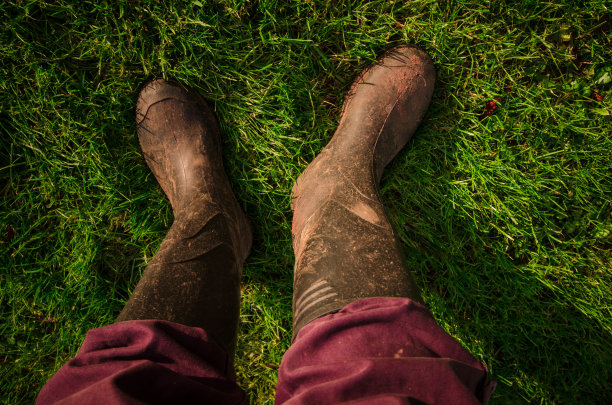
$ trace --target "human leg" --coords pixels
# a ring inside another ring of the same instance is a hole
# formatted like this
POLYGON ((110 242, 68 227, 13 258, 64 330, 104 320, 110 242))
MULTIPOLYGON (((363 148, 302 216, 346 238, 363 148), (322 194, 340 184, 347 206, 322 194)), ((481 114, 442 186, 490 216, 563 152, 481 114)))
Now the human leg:
POLYGON ((349 304, 339 311, 316 319, 303 327, 284 357, 280 366, 276 397, 277 403, 297 404, 386 403, 410 403, 471 404, 486 403, 494 388, 494 383, 487 379, 487 369, 454 339, 440 328, 429 311, 421 304, 408 298, 386 297, 365 298, 349 304))
POLYGON ((430 58, 418 48, 402 46, 389 51, 358 78, 347 96, 338 128, 331 141, 298 179, 293 190, 293 232, 295 256, 294 293, 294 343, 285 356, 279 371, 277 402, 311 403, 335 403, 372 398, 383 401, 401 398, 429 402, 439 401, 457 394, 456 404, 485 400, 486 369, 437 326, 431 315, 420 303, 420 295, 405 265, 401 250, 379 196, 378 183, 385 167, 410 139, 424 115, 433 94, 435 71, 430 58))
POLYGON ((247 398, 233 381, 233 362, 238 322, 241 269, 250 248, 252 234, 250 226, 233 193, 223 170, 220 135, 214 116, 202 98, 194 91, 157 79, 146 85, 141 92, 136 111, 139 140, 147 163, 169 199, 174 213, 174 223, 115 324, 90 331, 77 356, 66 364, 47 384, 39 394, 38 403, 110 403, 185 403, 205 400, 215 403, 243 403, 247 398))
POLYGON ((235 349, 240 297, 240 279, 243 263, 250 249, 252 234, 247 218, 235 198, 223 169, 220 134, 214 116, 202 98, 193 90, 186 91, 178 86, 160 80, 149 83, 141 92, 136 110, 139 139, 146 161, 171 202, 175 219, 173 225, 117 320, 122 321, 137 319, 160 319, 203 328, 232 356, 235 349))
POLYGON ((293 243, 296 258, 294 292, 294 337, 303 325, 324 314, 338 310, 349 303, 362 298, 383 296, 411 298, 420 302, 418 290, 405 266, 403 256, 379 195, 378 186, 384 168, 409 140, 423 117, 432 96, 435 79, 435 70, 428 56, 416 48, 400 47, 392 50, 371 66, 358 78, 347 96, 337 131, 330 142, 297 180, 293 190, 293 243))

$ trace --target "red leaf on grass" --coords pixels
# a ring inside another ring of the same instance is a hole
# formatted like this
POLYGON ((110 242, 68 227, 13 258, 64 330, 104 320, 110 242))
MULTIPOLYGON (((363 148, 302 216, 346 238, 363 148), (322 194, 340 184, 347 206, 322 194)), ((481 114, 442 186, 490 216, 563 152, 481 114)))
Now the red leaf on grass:
MULTIPOLYGON (((482 120, 487 117, 493 114, 494 111, 498 108, 497 104, 495 100, 487 100, 485 104, 485 109, 484 113, 479 116, 479 119, 482 120)), ((498 98, 497 98, 495 99, 500 99, 498 98)))
POLYGON ((13 240, 15 231, 14 230, 14 229, 10 227, 8 228, 7 229, 7 235, 6 241, 9 243, 13 240))
POLYGON ((603 96, 601 96, 598 92, 594 91, 593 90, 590 97, 594 100, 600 102, 604 101, 603 100, 603 96))

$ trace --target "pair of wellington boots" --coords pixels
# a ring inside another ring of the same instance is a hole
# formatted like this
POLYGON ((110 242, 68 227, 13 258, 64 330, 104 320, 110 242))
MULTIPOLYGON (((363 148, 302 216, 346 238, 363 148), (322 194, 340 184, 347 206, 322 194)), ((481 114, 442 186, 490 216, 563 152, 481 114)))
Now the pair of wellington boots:
MULTIPOLYGON (((435 80, 435 70, 429 57, 419 48, 401 46, 388 51, 357 78, 345 100, 338 128, 330 142, 297 180, 293 189, 293 244, 295 255, 293 306, 294 337, 310 321, 338 310, 350 303, 367 297, 406 297, 419 301, 420 296, 407 268, 399 245, 380 199, 378 185, 385 167, 410 139, 424 115, 431 99, 435 80)), ((174 215, 174 223, 117 320, 160 319, 202 328, 232 357, 235 350, 240 302, 240 280, 243 263, 253 242, 251 226, 233 193, 223 169, 220 134, 215 118, 205 102, 196 92, 162 80, 154 80, 142 88, 136 111, 139 139, 146 161, 171 203, 174 215)))

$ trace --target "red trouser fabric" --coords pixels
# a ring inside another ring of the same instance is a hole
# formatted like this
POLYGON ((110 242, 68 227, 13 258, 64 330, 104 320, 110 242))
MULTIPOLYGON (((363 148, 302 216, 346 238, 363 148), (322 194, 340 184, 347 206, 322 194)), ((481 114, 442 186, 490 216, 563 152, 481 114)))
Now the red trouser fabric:
MULTIPOLYGON (((475 404, 487 401, 495 386, 487 378, 487 369, 438 326, 429 312, 422 305, 405 298, 368 298, 349 304, 338 312, 315 320, 303 328, 280 363, 276 402, 292 404, 337 404, 342 402, 387 404, 404 403, 436 403, 475 404)), ((246 395, 229 377, 229 359, 220 347, 214 343, 204 330, 164 321, 144 320, 117 323, 89 331, 79 353, 56 373, 40 392, 36 404, 108 404, 112 403, 143 404, 181 403, 239 404, 248 403, 246 395)))

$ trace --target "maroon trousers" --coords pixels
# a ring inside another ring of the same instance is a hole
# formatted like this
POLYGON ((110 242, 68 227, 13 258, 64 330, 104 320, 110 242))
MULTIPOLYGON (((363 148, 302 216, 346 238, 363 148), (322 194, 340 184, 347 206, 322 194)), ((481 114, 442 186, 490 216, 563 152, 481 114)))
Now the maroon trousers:
MULTIPOLYGON (((345 402, 387 404, 412 403, 475 404, 487 402, 494 388, 494 382, 488 380, 486 366, 468 353, 462 346, 439 327, 428 310, 418 303, 402 298, 368 298, 349 304, 337 313, 327 315, 312 322, 303 328, 284 357, 279 368, 276 402, 292 404, 336 404, 345 402)), ((202 329, 156 320, 143 320, 117 323, 89 331, 79 353, 54 375, 39 393, 37 404, 106 404, 115 403, 138 404, 179 404, 200 403, 223 404, 248 404, 248 397, 229 377, 229 357, 202 329)))

